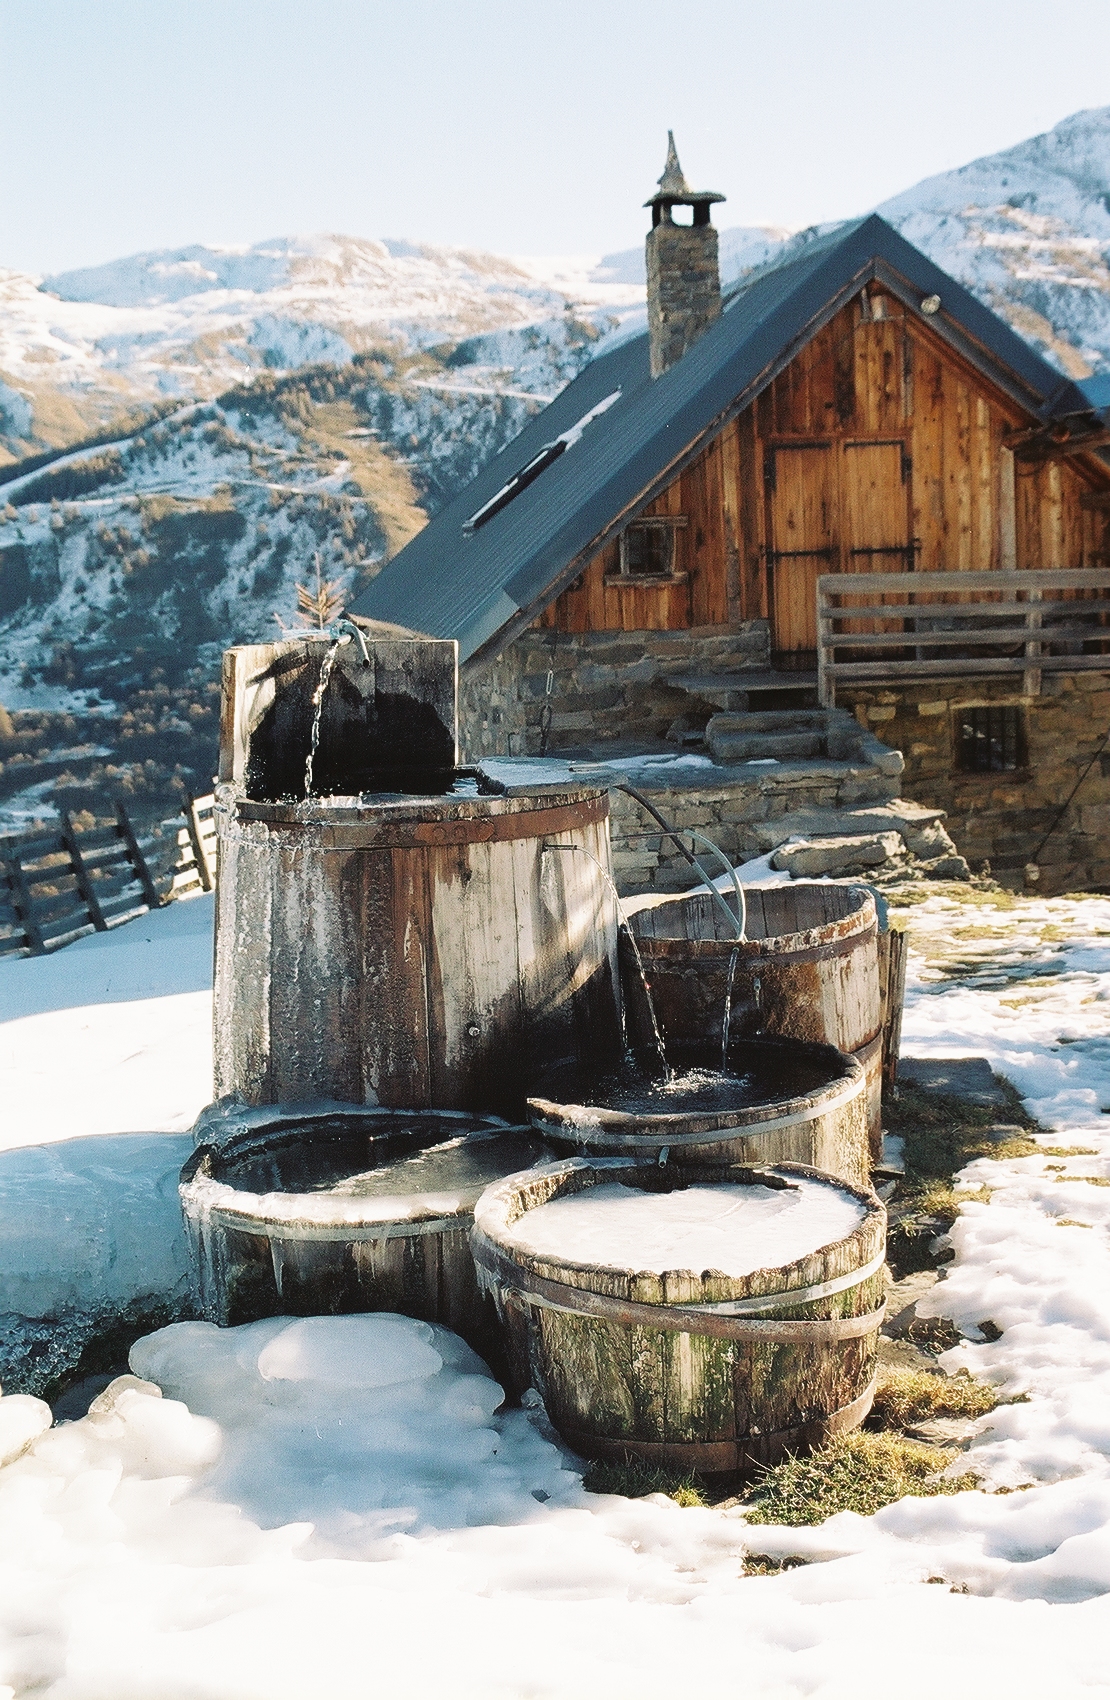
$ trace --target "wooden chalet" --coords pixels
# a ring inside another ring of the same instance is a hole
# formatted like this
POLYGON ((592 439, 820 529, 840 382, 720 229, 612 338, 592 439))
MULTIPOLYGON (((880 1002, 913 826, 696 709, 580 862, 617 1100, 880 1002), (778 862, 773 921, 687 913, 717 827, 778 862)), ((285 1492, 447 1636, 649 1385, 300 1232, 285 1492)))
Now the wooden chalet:
POLYGON ((875 215, 793 246, 786 257, 720 294, 710 194, 688 190, 672 146, 647 235, 649 329, 600 354, 367 588, 354 611, 459 640, 469 754, 666 747, 667 736, 695 746, 712 714, 840 704, 905 756, 905 795, 944 808, 961 851, 1015 881, 1039 858, 1052 885, 1110 883, 1110 550, 1110 441, 1098 379, 1085 386, 1058 373, 988 309, 875 215))

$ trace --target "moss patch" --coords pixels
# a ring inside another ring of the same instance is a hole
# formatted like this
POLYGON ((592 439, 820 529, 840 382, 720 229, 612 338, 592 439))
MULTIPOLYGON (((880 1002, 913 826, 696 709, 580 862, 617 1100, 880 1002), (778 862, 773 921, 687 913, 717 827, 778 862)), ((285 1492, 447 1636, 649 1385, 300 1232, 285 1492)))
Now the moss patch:
POLYGON ((817 1524, 844 1510, 866 1517, 906 1496, 950 1495, 976 1488, 979 1479, 970 1473, 953 1479, 941 1476, 955 1455, 944 1449, 924 1446, 889 1433, 858 1432, 840 1437, 808 1458, 791 1458, 767 1471, 747 1501, 747 1519, 750 1524, 773 1523, 793 1526, 817 1524))

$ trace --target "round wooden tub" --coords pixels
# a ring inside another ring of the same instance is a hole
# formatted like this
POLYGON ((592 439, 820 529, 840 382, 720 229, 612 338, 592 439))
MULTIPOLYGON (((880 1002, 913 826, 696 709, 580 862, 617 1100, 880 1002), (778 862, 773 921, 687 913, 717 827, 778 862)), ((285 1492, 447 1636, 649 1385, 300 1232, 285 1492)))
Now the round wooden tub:
POLYGON ((282 1113, 215 1107, 203 1113, 196 1131, 201 1142, 182 1170, 179 1192, 196 1266, 202 1313, 224 1327, 272 1315, 314 1315, 387 1310, 447 1325, 485 1355, 496 1350, 497 1326, 478 1289, 468 1238, 475 1203, 488 1183, 537 1161, 543 1148, 528 1129, 461 1112, 364 1110, 324 1104, 282 1113))
POLYGON ((333 797, 294 803, 252 800, 229 783, 216 788, 216 819, 219 836, 214 995, 215 1093, 256 1105, 332 1100, 400 1108, 437 1107, 520 1115, 527 1086, 550 1055, 592 1056, 619 1043, 615 907, 604 871, 610 865, 607 794, 583 789, 516 795, 333 797))
MULTIPOLYGON (((760 1033, 829 1044, 856 1057, 866 1074, 872 1157, 881 1155, 882 1018, 876 905, 865 887, 801 881, 783 887, 746 889, 747 938, 737 943, 718 905, 708 893, 685 895, 635 911, 629 918, 664 1037, 670 1043, 721 1043, 730 972, 732 976, 730 1032, 742 1037, 760 1033)), ((634 974, 623 976, 638 1027, 643 1025, 634 974)))
POLYGON ((630 1104, 620 1074, 568 1060, 545 1071, 527 1105, 532 1126, 557 1147, 602 1155, 637 1155, 641 1160, 752 1164, 794 1162, 817 1168, 852 1185, 868 1186, 870 1170, 866 1079, 860 1062, 828 1045, 807 1044, 785 1039, 734 1040, 729 1051, 730 1070, 739 1079, 734 1097, 724 1076, 721 1090, 681 1092, 681 1073, 720 1069, 720 1046, 669 1045, 668 1056, 680 1075, 678 1090, 651 1092, 630 1104))
POLYGON ((794 1164, 756 1172, 739 1168, 669 1168, 574 1159, 503 1180, 486 1190, 476 1208, 472 1244, 481 1278, 493 1293, 506 1328, 515 1383, 536 1386, 557 1429, 577 1453, 594 1458, 635 1458, 712 1475, 741 1473, 819 1445, 862 1422, 872 1403, 878 1334, 883 1315, 884 1208, 873 1195, 794 1164), (734 1265, 740 1273, 669 1266, 670 1241, 734 1265), (673 1234, 658 1210, 696 1219, 692 1234, 673 1234), (728 1211, 740 1226, 726 1232, 728 1211), (777 1243, 788 1260, 775 1262, 777 1243))

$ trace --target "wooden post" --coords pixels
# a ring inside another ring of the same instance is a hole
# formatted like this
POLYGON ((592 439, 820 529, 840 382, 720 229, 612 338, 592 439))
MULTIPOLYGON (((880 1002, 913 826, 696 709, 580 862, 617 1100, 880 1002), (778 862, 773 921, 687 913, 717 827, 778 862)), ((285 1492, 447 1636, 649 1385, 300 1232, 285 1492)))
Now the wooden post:
POLYGON ((63 810, 60 815, 62 839, 69 857, 77 886, 88 913, 88 917, 97 931, 108 930, 95 890, 82 856, 69 812, 63 810))
MULTIPOLYGON (((1042 652, 1042 644, 1028 636, 1024 648, 1027 665, 1023 675, 1023 696, 1030 698, 1038 697, 1041 691, 1042 673, 1040 668, 1028 664, 1033 657, 1039 657, 1042 652)), ((1043 593, 1038 589, 1030 589, 1029 594, 1029 609, 1025 616, 1025 625, 1028 633, 1042 630, 1042 614, 1040 606, 1043 593)))
POLYGON ((209 869, 207 855, 201 833, 198 815, 199 806, 202 801, 211 804, 212 798, 186 800, 186 825, 195 860, 198 875, 203 891, 210 892, 213 888, 213 880, 209 869))
POLYGON ((12 856, 5 858, 6 868, 14 907, 21 921, 29 949, 32 954, 45 954, 46 948, 34 914, 32 898, 24 874, 17 848, 12 856))
POLYGON ((144 893, 145 899, 151 909, 160 906, 161 900, 148 866, 141 850, 131 822, 122 803, 117 802, 115 806, 117 819, 117 830, 127 849, 129 859, 144 893))
POLYGON ((882 1076, 884 1084, 893 1085, 897 1077, 905 986, 907 947, 907 936, 903 931, 891 930, 879 937, 879 957, 883 1012, 882 1021, 882 1076))
POLYGON ((825 579, 823 575, 817 579, 816 591, 816 625, 817 647, 818 699, 822 707, 830 708, 835 706, 835 676, 830 665, 835 659, 835 647, 833 625, 835 611, 830 604, 830 593, 826 588, 825 579))

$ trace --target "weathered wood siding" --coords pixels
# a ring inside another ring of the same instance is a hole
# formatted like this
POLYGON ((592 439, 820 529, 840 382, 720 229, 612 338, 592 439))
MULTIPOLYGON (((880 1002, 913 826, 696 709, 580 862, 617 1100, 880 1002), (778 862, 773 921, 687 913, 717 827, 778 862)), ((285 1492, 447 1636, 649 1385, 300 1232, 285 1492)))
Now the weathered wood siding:
POLYGON ((618 546, 608 546, 543 614, 539 624, 568 632, 673 630, 767 617, 775 623, 773 648, 812 648, 810 582, 819 571, 904 570, 896 549, 919 571, 1100 565, 1106 558, 1106 510, 1083 505, 1083 495, 1110 482, 1092 462, 1021 462, 1004 447, 1004 433, 1030 420, 894 298, 875 291, 865 303, 858 297, 817 333, 750 408, 730 423, 644 513, 685 515, 687 524, 675 532, 675 583, 651 586, 619 582, 618 546))

